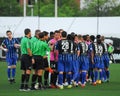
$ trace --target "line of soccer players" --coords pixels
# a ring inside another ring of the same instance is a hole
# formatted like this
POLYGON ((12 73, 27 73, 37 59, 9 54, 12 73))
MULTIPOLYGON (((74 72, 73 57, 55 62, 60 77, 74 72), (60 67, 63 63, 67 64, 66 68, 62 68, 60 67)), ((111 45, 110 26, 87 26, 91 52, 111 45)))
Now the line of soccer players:
MULTIPOLYGON (((93 85, 100 84, 103 82, 109 82, 109 61, 108 50, 108 46, 104 41, 104 36, 98 35, 95 37, 94 35, 88 36, 90 35, 78 35, 72 32, 71 34, 66 34, 68 33, 63 30, 57 30, 54 32, 50 34, 51 38, 48 37, 48 32, 44 31, 44 32, 39 31, 41 30, 36 30, 35 35, 35 36, 31 38, 31 30, 29 29, 25 29, 24 31, 25 37, 23 37, 20 44, 21 46, 21 55, 22 53, 21 60, 21 71, 22 69, 21 80, 20 91, 26 91, 39 89, 43 89, 48 88, 49 85, 51 89, 52 88, 57 88, 64 89, 64 83, 67 82, 67 88, 73 88, 71 87, 80 85, 81 87, 85 87, 86 83, 87 80, 91 80, 91 84, 93 85), (29 87, 29 83, 30 75, 32 73, 31 87, 29 87), (44 77, 44 85, 43 83, 42 76, 44 77), (37 82, 37 88, 36 86, 35 88, 36 84, 37 82)), ((13 40, 14 41, 12 46, 13 47, 15 52, 16 52, 16 48, 20 47, 18 42, 13 40)), ((17 56, 12 56, 9 60, 8 64, 12 64, 14 60, 12 58, 16 57, 17 56)), ((4 41, 2 44, 10 47, 6 49, 12 50, 10 46, 8 46, 9 44, 4 41)), ((10 82, 14 82, 14 77, 11 81, 9 74, 8 75, 9 80, 10 78, 10 82)), ((1 49, 5 50, 3 47, 1 49)), ((9 68, 8 66, 8 70, 9 72, 9 68)))

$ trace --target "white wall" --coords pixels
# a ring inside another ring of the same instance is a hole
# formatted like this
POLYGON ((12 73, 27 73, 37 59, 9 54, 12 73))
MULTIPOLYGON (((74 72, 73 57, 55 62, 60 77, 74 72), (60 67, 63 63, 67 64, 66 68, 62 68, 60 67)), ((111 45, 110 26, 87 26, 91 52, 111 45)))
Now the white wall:
MULTIPOLYGON (((77 33, 80 34, 91 34, 96 35, 97 33, 97 18, 95 17, 84 17, 76 18, 78 17, 68 18, 44 18, 42 17, 38 19, 38 17, 0 17, 0 37, 1 37, 5 36, 5 32, 8 30, 11 30, 14 34, 15 37, 19 37, 24 36, 24 29, 26 28, 30 28, 32 30, 32 34, 34 34, 34 32, 37 28, 38 30, 38 20, 40 20, 40 28, 43 32, 45 30, 49 32, 58 29, 63 29, 67 31, 68 31, 68 33, 72 32, 72 31, 77 33)), ((99 34, 111 37, 120 37, 120 17, 100 17, 99 20, 99 34)))

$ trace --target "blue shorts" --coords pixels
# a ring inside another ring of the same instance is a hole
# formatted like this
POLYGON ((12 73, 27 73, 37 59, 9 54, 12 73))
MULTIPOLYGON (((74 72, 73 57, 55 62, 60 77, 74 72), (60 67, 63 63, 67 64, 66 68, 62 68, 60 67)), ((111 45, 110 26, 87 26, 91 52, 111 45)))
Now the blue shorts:
POLYGON ((17 61, 17 57, 15 55, 14 57, 8 58, 6 58, 7 65, 9 66, 16 65, 17 61))
POLYGON ((58 58, 58 68, 57 66, 58 72, 71 72, 72 70, 72 62, 71 64, 72 60, 70 55, 67 55, 63 54, 65 55, 60 54, 58 58))
POLYGON ((81 55, 79 58, 79 69, 82 70, 88 70, 89 68, 89 61, 88 56, 84 55, 81 55))
POLYGON ((79 71, 79 64, 78 60, 75 60, 71 62, 72 64, 72 72, 74 73, 78 73, 79 71))
POLYGON ((94 63, 96 64, 93 64, 93 68, 103 69, 104 68, 103 57, 101 56, 95 56, 94 59, 94 63))
POLYGON ((109 63, 110 59, 108 54, 103 54, 103 60, 105 68, 108 68, 109 67, 109 63))

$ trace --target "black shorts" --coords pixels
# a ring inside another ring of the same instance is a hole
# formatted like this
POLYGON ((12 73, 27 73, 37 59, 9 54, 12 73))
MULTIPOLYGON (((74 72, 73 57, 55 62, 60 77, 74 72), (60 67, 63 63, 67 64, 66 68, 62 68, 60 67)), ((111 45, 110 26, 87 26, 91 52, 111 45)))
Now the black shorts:
POLYGON ((31 70, 32 66, 32 58, 28 55, 22 55, 21 60, 21 70, 31 70))
POLYGON ((43 57, 41 56, 34 55, 33 57, 34 57, 35 62, 32 66, 33 69, 36 70, 44 69, 43 61, 43 57))
POLYGON ((48 66, 48 59, 46 57, 44 60, 43 58, 44 68, 48 68, 49 64, 48 66))
POLYGON ((53 69, 57 69, 57 62, 53 61, 50 61, 50 67, 53 69))

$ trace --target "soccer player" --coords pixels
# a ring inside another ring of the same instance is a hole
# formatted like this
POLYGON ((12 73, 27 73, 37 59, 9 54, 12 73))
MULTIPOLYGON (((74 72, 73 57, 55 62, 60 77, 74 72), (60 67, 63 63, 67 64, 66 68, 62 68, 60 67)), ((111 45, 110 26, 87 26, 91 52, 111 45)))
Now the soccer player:
POLYGON ((95 82, 99 84, 101 84, 101 81, 103 77, 103 72, 102 71, 104 67, 103 58, 102 59, 103 51, 103 47, 101 41, 101 36, 99 35, 98 34, 96 38, 97 40, 97 41, 91 44, 93 45, 90 45, 93 47, 90 48, 92 53, 91 59, 92 63, 94 66, 94 72, 95 82), (99 74, 99 79, 98 76, 98 72, 99 74))
POLYGON ((105 37, 104 39, 104 36, 101 36, 102 43, 103 47, 103 60, 105 69, 103 69, 104 82, 105 81, 109 82, 109 74, 110 76, 109 67, 109 62, 110 60, 108 52, 108 46, 104 41, 105 37), (105 71, 105 72, 104 73, 104 71, 105 71))
POLYGON ((34 59, 32 58, 31 43, 30 38, 31 40, 31 30, 27 28, 27 29, 24 30, 25 37, 22 38, 21 43, 21 55, 22 53, 21 62, 21 68, 22 72, 21 79, 21 85, 19 90, 22 91, 29 91, 30 90, 28 86, 30 75, 31 73, 32 63, 34 63, 34 59))
POLYGON ((86 76, 89 68, 88 54, 88 46, 85 42, 85 38, 87 37, 83 36, 83 38, 81 38, 82 43, 81 41, 78 45, 80 49, 80 55, 79 60, 80 64, 79 62, 80 66, 80 73, 81 83, 81 87, 85 87, 86 76))
POLYGON ((55 54, 55 46, 56 42, 60 39, 59 31, 56 30, 54 33, 54 38, 49 41, 49 46, 51 47, 50 56, 50 67, 52 68, 53 72, 51 74, 51 78, 50 82, 51 86, 49 87, 53 88, 56 88, 57 74, 57 64, 58 58, 58 54, 55 54))
MULTIPOLYGON (((44 63, 44 70, 46 71, 44 72, 44 87, 48 87, 49 64, 48 64, 48 59, 46 58, 43 59, 43 63, 44 63)), ((43 34, 44 34, 44 39, 43 39, 44 43, 45 43, 48 45, 47 41, 49 37, 48 37, 48 32, 45 31, 43 31, 43 34)), ((44 49, 43 53, 45 56, 46 54, 48 55, 48 51, 46 49, 44 49)), ((49 46, 48 46, 49 47, 49 46)))
POLYGON ((16 70, 17 56, 17 52, 16 51, 17 47, 19 47, 20 46, 18 40, 12 37, 12 33, 9 29, 6 33, 7 37, 6 40, 5 38, 1 45, 1 49, 5 51, 6 53, 6 61, 8 66, 7 71, 8 77, 8 81, 11 83, 15 83, 15 78, 16 70))
POLYGON ((66 72, 66 76, 68 84, 68 88, 71 88, 72 87, 71 83, 72 75, 72 71, 71 73, 72 66, 71 61, 72 59, 70 55, 71 51, 73 51, 73 45, 72 47, 73 43, 71 40, 67 40, 67 32, 63 31, 61 34, 62 37, 61 40, 59 40, 56 44, 56 48, 55 46, 56 50, 56 52, 57 50, 59 54, 58 58, 59 56, 58 61, 58 68, 57 69, 59 73, 58 78, 58 85, 59 83, 58 87, 61 89, 64 89, 63 84, 63 73, 66 72))
MULTIPOLYGON (((44 69, 43 58, 47 58, 47 55, 43 53, 47 52, 45 51, 50 51, 50 48, 48 47, 48 43, 47 45, 44 41, 43 43, 44 37, 44 33, 40 33, 39 36, 40 39, 35 42, 34 43, 32 48, 33 48, 32 52, 34 60, 35 60, 35 63, 32 65, 34 65, 33 69, 37 72, 39 87, 39 89, 43 89, 42 79, 43 69, 44 69)), ((35 82, 32 82, 32 90, 34 90, 34 88, 35 82)))
MULTIPOLYGON (((32 43, 31 49, 33 54, 34 50, 36 50, 34 47, 34 43, 35 45, 38 40, 39 42, 39 34, 42 32, 40 30, 36 30, 35 32, 35 36, 31 38, 31 45, 32 43)), ((37 76, 36 64, 33 64, 32 66, 33 70, 32 79, 31 90, 32 90, 36 89, 33 87, 35 86, 38 75, 37 76)))

